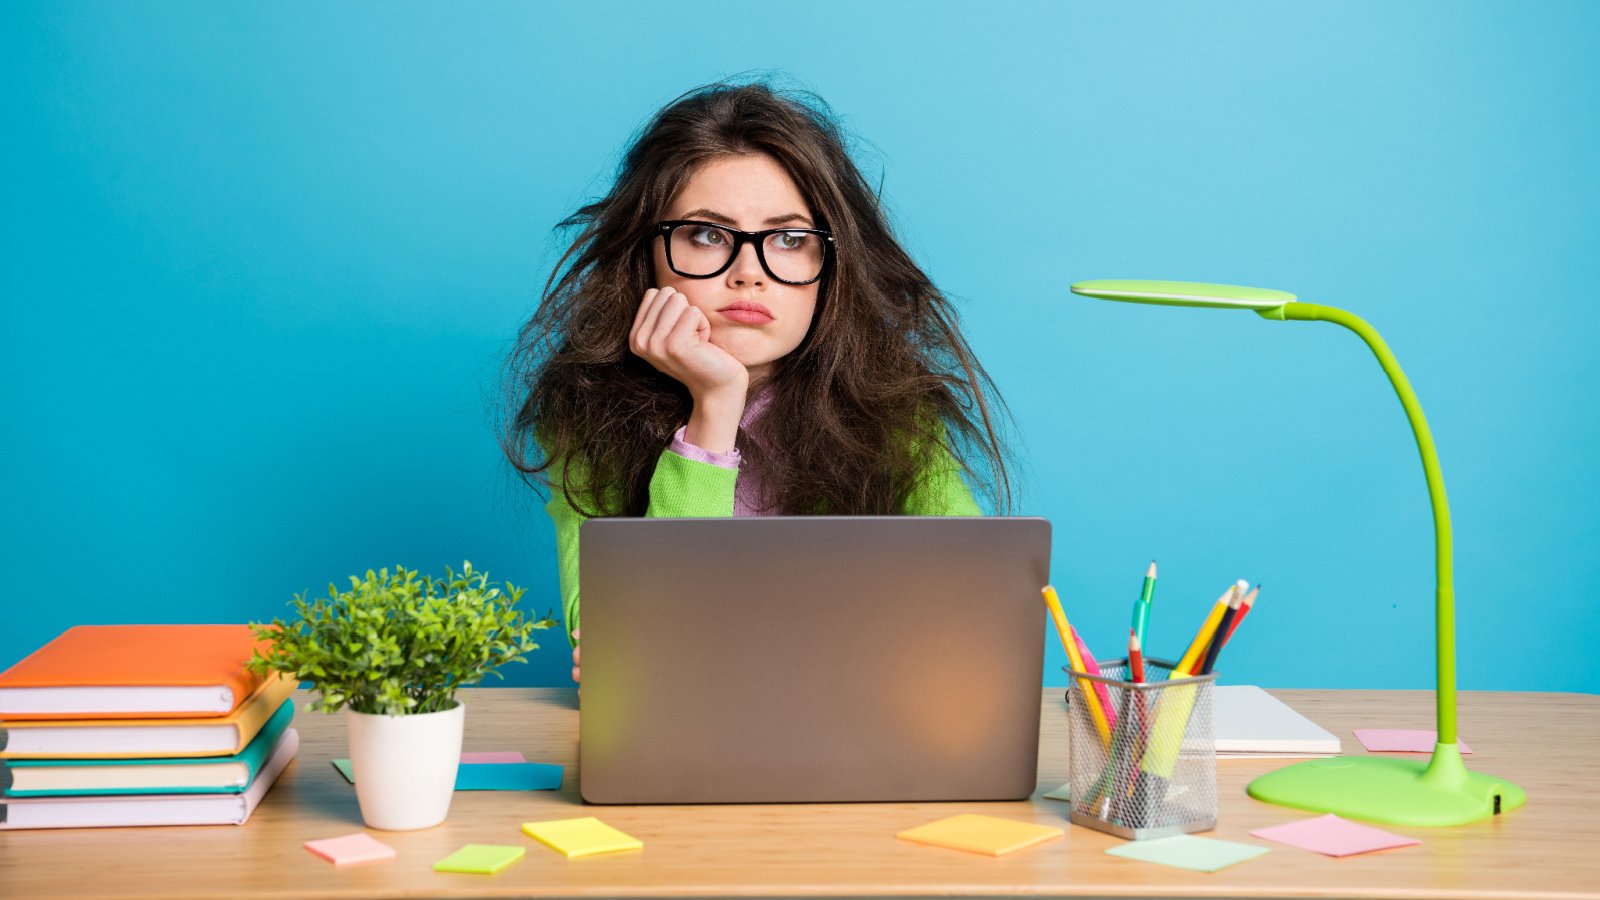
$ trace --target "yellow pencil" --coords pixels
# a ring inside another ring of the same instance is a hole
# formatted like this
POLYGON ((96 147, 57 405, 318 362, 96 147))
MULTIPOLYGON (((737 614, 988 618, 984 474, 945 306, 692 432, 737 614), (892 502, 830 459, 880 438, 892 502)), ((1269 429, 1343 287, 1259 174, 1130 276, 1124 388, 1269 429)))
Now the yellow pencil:
POLYGON ((1192 675, 1195 668, 1227 610, 1236 592, 1244 582, 1240 582, 1230 586, 1216 602, 1191 644, 1169 677, 1173 679, 1192 675))
MULTIPOLYGON (((1053 585, 1046 585, 1041 591, 1069 659, 1070 666, 1074 672, 1085 673, 1086 669, 1073 637, 1073 633, 1053 585)), ((1105 746, 1110 747, 1111 735, 1109 724, 1092 684, 1083 678, 1079 683, 1093 722, 1105 746)))

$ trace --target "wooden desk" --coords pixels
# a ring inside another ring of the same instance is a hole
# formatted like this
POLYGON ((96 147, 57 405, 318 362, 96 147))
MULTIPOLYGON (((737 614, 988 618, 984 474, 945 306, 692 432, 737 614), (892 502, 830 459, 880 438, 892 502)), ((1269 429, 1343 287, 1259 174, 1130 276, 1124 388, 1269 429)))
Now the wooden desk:
MULTIPOLYGON (((1600 898, 1600 790, 1595 784, 1600 695, 1462 692, 1459 699, 1462 734, 1475 751, 1470 767, 1515 780, 1530 794, 1528 806, 1497 819, 1450 829, 1393 828, 1424 841, 1418 846, 1338 860, 1249 837, 1249 830, 1306 815, 1256 802, 1244 793, 1248 780, 1282 761, 1219 761, 1220 825, 1209 836, 1272 847, 1263 857, 1211 874, 1193 873, 1106 856, 1119 839, 1065 823, 1066 804, 1046 799, 1001 803, 660 807, 584 807, 576 791, 576 697, 571 689, 479 689, 466 691, 468 749, 522 749, 530 759, 568 766, 561 792, 456 794, 447 823, 424 832, 374 833, 400 853, 395 861, 337 869, 301 848, 305 840, 348 834, 361 828, 355 794, 328 762, 346 755, 343 718, 301 712, 295 724, 304 739, 299 755, 246 826, 0 832, 0 898, 374 897, 989 896, 1488 898, 1600 898), (1067 837, 999 859, 899 842, 895 832, 962 811, 1064 825, 1067 837), (520 834, 520 822, 594 814, 644 841, 644 851, 570 861, 520 834), (527 846, 527 857, 494 877, 433 873, 431 864, 468 842, 527 846)), ((1432 722, 1432 693, 1286 690, 1274 693, 1342 738, 1348 753, 1364 752, 1350 731, 1359 726, 1428 727, 1432 722)), ((1039 792, 1055 788, 1067 775, 1062 690, 1043 690, 1039 792)))

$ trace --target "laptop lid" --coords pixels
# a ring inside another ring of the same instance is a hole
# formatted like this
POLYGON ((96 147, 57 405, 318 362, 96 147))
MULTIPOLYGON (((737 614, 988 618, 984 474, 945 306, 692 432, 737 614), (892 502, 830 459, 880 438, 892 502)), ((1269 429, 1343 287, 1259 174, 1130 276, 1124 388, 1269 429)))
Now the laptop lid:
POLYGON ((1038 593, 1049 577, 1050 525, 1042 518, 958 517, 757 517, 690 519, 596 518, 581 529, 582 679, 580 694, 580 782, 583 799, 595 803, 680 803, 999 800, 1027 798, 1035 788, 1046 611, 1038 593))

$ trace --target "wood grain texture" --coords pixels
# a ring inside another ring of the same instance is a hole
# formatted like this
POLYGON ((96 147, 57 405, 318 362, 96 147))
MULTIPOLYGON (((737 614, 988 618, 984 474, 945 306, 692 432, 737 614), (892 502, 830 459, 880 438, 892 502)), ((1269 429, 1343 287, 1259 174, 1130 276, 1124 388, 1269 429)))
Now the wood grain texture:
MULTIPOLYGON (((1477 751, 1466 759, 1471 768, 1511 779, 1528 790, 1528 806, 1497 819, 1450 829, 1391 828, 1424 841, 1421 845, 1343 859, 1330 858, 1249 837, 1251 829, 1303 818, 1305 814, 1260 803, 1245 795, 1247 781, 1285 761, 1219 760, 1220 825, 1208 836, 1272 847, 1264 857, 1212 874, 1192 873, 1106 856, 1120 839, 1069 825, 1066 838, 998 859, 899 842, 895 832, 956 813, 973 812, 1064 826, 1067 805, 1043 798, 1001 803, 591 807, 577 797, 577 694, 571 689, 468 689, 467 750, 523 750, 530 760, 565 765, 568 775, 560 792, 458 792, 446 824, 419 833, 370 832, 399 851, 397 860, 337 869, 303 849, 306 840, 349 834, 362 828, 353 790, 329 764, 346 755, 343 717, 301 712, 295 724, 304 737, 299 755, 246 826, 0 832, 0 898, 385 897, 978 896, 1492 898, 1600 898, 1600 795, 1593 758, 1600 741, 1600 695, 1463 692, 1459 697, 1461 736, 1477 751), (519 834, 520 822, 592 815, 644 841, 644 851, 568 860, 519 834), (527 845, 527 858, 493 877, 434 873, 431 864, 467 843, 527 845)), ((1355 727, 1432 727, 1432 692, 1279 690, 1272 692, 1341 738, 1347 753, 1364 753, 1351 732, 1355 727)), ((1066 779, 1066 724, 1061 688, 1043 692, 1039 794, 1066 779)))

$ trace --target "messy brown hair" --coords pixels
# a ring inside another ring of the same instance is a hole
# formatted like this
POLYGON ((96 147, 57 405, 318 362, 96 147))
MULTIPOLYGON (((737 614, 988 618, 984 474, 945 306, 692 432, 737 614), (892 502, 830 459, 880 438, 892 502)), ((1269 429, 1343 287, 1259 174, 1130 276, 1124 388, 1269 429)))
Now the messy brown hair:
POLYGON ((809 92, 782 90, 765 83, 718 83, 690 90, 657 113, 628 146, 610 191, 561 222, 560 231, 575 234, 546 284, 540 305, 522 329, 506 367, 507 415, 500 440, 507 456, 527 482, 559 487, 573 508, 585 515, 644 515, 651 477, 661 453, 692 410, 687 388, 629 351, 627 335, 645 291, 656 285, 651 254, 652 227, 698 167, 722 156, 766 154, 782 166, 811 206, 818 227, 832 231, 836 246, 819 286, 817 308, 809 333, 791 354, 775 362, 769 382, 772 398, 759 425, 760 441, 737 440, 747 466, 759 470, 779 513, 898 514, 939 453, 951 452, 991 508, 1004 513, 1011 505, 1011 483, 994 416, 1005 406, 959 330, 954 307, 896 241, 881 202, 847 152, 845 135, 825 102, 809 92))

